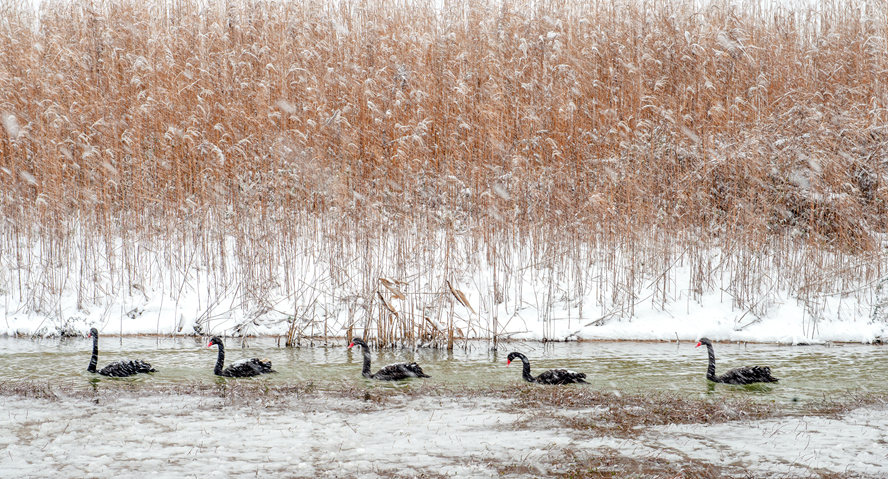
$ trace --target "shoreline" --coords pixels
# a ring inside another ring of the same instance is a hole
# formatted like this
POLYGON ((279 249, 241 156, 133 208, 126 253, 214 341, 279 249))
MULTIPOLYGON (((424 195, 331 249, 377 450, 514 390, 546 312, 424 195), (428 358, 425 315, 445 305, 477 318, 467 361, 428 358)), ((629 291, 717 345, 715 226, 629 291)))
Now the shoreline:
MULTIPOLYGON (((629 407, 649 408, 656 412, 646 417, 630 415, 620 419, 642 425, 693 424, 797 416, 824 416, 840 414, 859 408, 888 408, 888 392, 874 391, 860 387, 854 389, 832 392, 821 397, 787 401, 774 401, 766 396, 748 395, 692 397, 677 391, 640 391, 610 387, 602 388, 602 384, 556 386, 525 383, 516 379, 514 384, 495 386, 449 386, 437 384, 419 384, 403 387, 368 382, 299 380, 280 383, 270 383, 262 378, 219 378, 213 383, 198 382, 166 383, 130 381, 125 378, 96 378, 81 386, 74 386, 41 379, 0 379, 0 397, 20 397, 53 401, 76 400, 115 400, 148 396, 172 397, 185 396, 226 399, 228 405, 247 404, 262 399, 264 407, 285 407, 287 402, 295 399, 330 398, 362 401, 381 407, 390 401, 408 401, 424 398, 476 399, 483 398, 516 401, 523 407, 537 408, 542 411, 554 406, 568 410, 587 410, 607 404, 629 407), (703 404, 718 405, 721 409, 704 409, 703 404)), ((743 386, 722 385, 737 389, 743 386)))
MULTIPOLYGON (((654 344, 671 343, 696 342, 696 339, 660 339, 580 338, 567 340, 547 339, 521 338, 517 339, 498 339, 496 343, 650 343, 654 344)), ((712 343, 731 344, 756 344, 786 346, 812 346, 855 345, 884 346, 885 342, 882 338, 878 337, 869 342, 859 341, 846 341, 816 340, 796 342, 757 340, 745 340, 711 339, 712 343)), ((219 334, 173 334, 131 333, 119 334, 106 332, 102 333, 102 337, 125 338, 173 339, 184 338, 208 338, 216 336, 226 339, 285 339, 286 335, 268 334, 254 334, 242 336, 219 334)), ((87 331, 80 335, 48 335, 44 336, 24 334, 19 335, 4 333, 0 334, 0 338, 5 339, 37 340, 64 339, 86 339, 87 331)), ((302 337, 301 341, 310 342, 319 342, 348 341, 345 336, 302 337)), ((454 341, 465 342, 472 344, 491 343, 493 339, 481 338, 454 338, 454 341)), ((414 349, 403 346, 388 345, 380 349, 414 349)), ((422 345, 417 345, 415 349, 442 349, 447 348, 422 345)), ((323 345, 297 345, 292 347, 326 347, 323 345)), ((454 349, 458 349, 463 346, 454 345, 454 349)), ((289 346, 278 346, 284 348, 289 346)))

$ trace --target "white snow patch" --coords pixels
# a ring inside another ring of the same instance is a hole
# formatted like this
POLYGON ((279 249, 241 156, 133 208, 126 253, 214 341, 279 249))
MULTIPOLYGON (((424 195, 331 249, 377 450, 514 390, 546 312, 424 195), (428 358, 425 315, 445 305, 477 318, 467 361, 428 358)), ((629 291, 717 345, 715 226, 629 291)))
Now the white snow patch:
POLYGON ((0 412, 10 426, 0 429, 0 446, 4 451, 4 472, 16 478, 56 474, 85 477, 118 477, 150 474, 154 477, 183 477, 210 471, 223 477, 245 474, 268 476, 361 475, 421 475, 426 471, 464 477, 495 476, 497 461, 540 461, 549 449, 566 446, 570 439, 551 430, 520 438, 499 431, 518 416, 497 411, 491 400, 424 399, 387 405, 385 409, 367 411, 361 402, 335 399, 337 409, 331 409, 332 402, 294 400, 285 408, 266 408, 259 404, 247 406, 224 406, 219 400, 189 397, 151 397, 119 399, 105 406, 86 401, 60 402, 5 397, 0 412))
MULTIPOLYGON (((665 271, 642 274, 631 294, 625 290, 625 280, 613 284, 596 280, 611 274, 603 264, 573 265, 566 259, 562 271, 534 264, 534 245, 516 248, 507 264, 515 266, 505 281, 483 252, 465 260, 471 267, 449 281, 464 294, 470 309, 457 302, 444 286, 448 273, 434 269, 447 262, 430 256, 404 270, 393 264, 364 264, 361 257, 347 263, 354 270, 334 277, 344 260, 296 250, 288 261, 250 285, 243 280, 257 274, 246 247, 230 237, 223 242, 225 267, 219 268, 220 258, 202 256, 203 249, 192 245, 144 245, 115 241, 113 251, 128 250, 130 255, 84 257, 78 248, 47 247, 38 241, 18 243, 27 252, 17 255, 12 247, 0 252, 0 334, 51 335, 70 330, 84 332, 94 325, 104 334, 219 334, 286 335, 295 310, 301 333, 344 337, 348 325, 357 325, 353 334, 362 335, 366 316, 375 317, 382 301, 374 299, 379 289, 401 316, 432 323, 441 330, 451 321, 468 338, 486 338, 495 333, 502 339, 568 340, 585 339, 656 340, 693 340, 705 335, 714 340, 787 343, 868 342, 888 336, 888 322, 873 320, 875 284, 853 284, 857 295, 823 294, 813 306, 796 297, 798 293, 777 287, 756 293, 757 303, 738 307, 732 295, 731 278, 720 280, 715 272, 707 290, 693 293, 688 290, 693 274, 688 266, 673 265, 665 271), (397 300, 378 284, 368 291, 363 277, 370 279, 387 278, 405 282, 398 286, 409 300, 397 300), (185 267, 168 267, 169 251, 194 259, 185 267), (43 259, 43 251, 68 251, 62 258, 43 259), (668 282, 669 292, 665 300, 657 288, 668 282), (564 280, 558 277, 582 269, 574 279, 564 280), (131 276, 108 272, 131 271, 131 276)), ((707 253, 716 265, 725 258, 718 250, 707 253)), ((384 252, 374 252, 365 256, 384 259, 384 252)), ((467 245, 452 248, 469 251, 467 245)))
POLYGON ((0 119, 7 134, 12 140, 18 139, 22 132, 20 127, 18 121, 17 117, 13 114, 5 111, 0 113, 0 119))
MULTIPOLYGON (((539 476, 551 472, 548 458, 558 458, 565 449, 595 455, 605 447, 633 457, 645 456, 676 460, 692 458, 743 467, 755 473, 806 475, 816 471, 881 476, 888 474, 888 416, 884 410, 859 409, 837 419, 814 417, 782 418, 711 425, 686 425, 650 427, 639 438, 614 438, 558 427, 556 422, 541 428, 519 429, 521 415, 502 411, 495 400, 444 397, 392 398, 381 408, 355 400, 293 397, 286 405, 266 405, 259 402, 237 405, 225 404, 222 399, 187 396, 152 396, 111 399, 104 403, 66 398, 56 401, 7 396, 0 404, 0 415, 6 420, 0 434, 4 473, 14 477, 115 477, 151 475, 158 478, 191 476, 197 472, 215 477, 250 476, 376 476, 440 474, 462 477, 497 477, 499 464, 522 464, 536 469, 539 476)), ((556 414, 599 415, 600 409, 552 412, 556 414)))
POLYGON ((652 451, 660 450, 671 451, 686 457, 710 461, 717 457, 720 463, 740 463, 752 471, 784 474, 789 476, 804 475, 818 469, 844 474, 862 474, 884 477, 888 474, 888 418, 886 411, 858 409, 840 418, 810 417, 787 418, 709 425, 682 425, 658 427, 647 432, 641 442, 652 451))

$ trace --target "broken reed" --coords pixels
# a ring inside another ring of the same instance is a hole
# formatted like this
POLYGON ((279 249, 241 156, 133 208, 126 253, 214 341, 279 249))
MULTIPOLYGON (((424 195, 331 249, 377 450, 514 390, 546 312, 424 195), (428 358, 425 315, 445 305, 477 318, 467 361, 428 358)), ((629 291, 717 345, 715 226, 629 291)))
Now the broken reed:
MULTIPOLYGON (((45 269, 50 276, 30 280, 26 269, 9 268, 2 280, 31 295, 34 309, 46 309, 72 274, 81 300, 92 305, 111 288, 139 295, 139 288, 159 284, 172 296, 187 288, 207 287, 234 294, 251 312, 279 309, 264 298, 277 287, 299 304, 316 304, 320 294, 310 286, 321 279, 353 288, 351 293, 332 293, 356 311, 370 304, 381 276, 421 282, 416 294, 444 294, 443 280, 480 266, 472 252, 482 251, 496 278, 489 290, 477 291, 487 310, 522 296, 522 259, 540 267, 541 315, 546 321, 557 296, 600 295, 603 317, 632 315, 638 301, 667 301, 680 288, 664 273, 678 263, 694 266, 690 290, 697 294, 729 276, 731 298, 739 308, 763 309, 775 284, 797 292, 817 310, 819 297, 863 285, 885 273, 875 236, 885 230, 886 67, 888 12, 882 2, 823 2, 815 9, 664 2, 456 1, 437 9, 432 2, 107 2, 88 4, 44 3, 38 18, 21 4, 5 5, 0 26, 0 207, 3 250, 12 263, 45 269), (99 259, 94 271, 67 271, 60 260, 74 256, 99 259), (590 278, 582 268, 595 262, 606 273, 590 278), (655 288, 654 298, 635 296, 649 281, 655 288), (713 247, 725 256, 712 265, 713 247)), ((364 327, 394 337, 406 332, 367 323, 364 327)))

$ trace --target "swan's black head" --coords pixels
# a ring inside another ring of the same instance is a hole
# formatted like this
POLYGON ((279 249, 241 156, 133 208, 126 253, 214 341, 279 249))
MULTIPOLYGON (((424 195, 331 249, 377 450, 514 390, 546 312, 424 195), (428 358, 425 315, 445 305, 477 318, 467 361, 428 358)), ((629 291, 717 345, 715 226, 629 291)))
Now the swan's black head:
POLYGON ((517 358, 520 358, 524 355, 518 352, 510 352, 507 358, 507 365, 508 365, 514 360, 517 358))
POLYGON ((367 347, 366 343, 362 340, 358 338, 354 338, 348 347, 349 348, 351 348, 357 345, 361 346, 366 348, 367 347))
POLYGON ((91 328, 88 335, 88 338, 97 337, 98 337, 98 332, 96 328, 91 328))
POLYGON ((211 339, 207 346, 207 347, 211 347, 215 345, 222 345, 222 341, 219 337, 215 336, 211 338, 211 339))
POLYGON ((712 346, 712 345, 711 341, 707 338, 703 337, 702 339, 701 337, 695 347, 699 347, 702 345, 712 346))

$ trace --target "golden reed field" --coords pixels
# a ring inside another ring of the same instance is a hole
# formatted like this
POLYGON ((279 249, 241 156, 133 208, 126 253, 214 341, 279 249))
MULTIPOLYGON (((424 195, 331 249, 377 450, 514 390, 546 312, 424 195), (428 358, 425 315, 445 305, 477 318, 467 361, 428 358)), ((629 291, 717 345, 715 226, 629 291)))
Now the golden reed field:
MULTIPOLYGON (((38 13, 17 2, 4 2, 0 16, 0 230, 7 263, 26 260, 55 271, 53 262, 76 254, 83 258, 115 256, 114 284, 131 284, 145 267, 130 240, 156 247, 167 267, 184 271, 191 267, 188 244, 204 259, 201 267, 260 291, 269 280, 289 290, 296 278, 274 278, 277 265, 300 271, 294 251, 361 260, 329 265, 329 276, 362 274, 363 291, 373 290, 379 264, 441 260, 438 271, 449 277, 475 261, 464 256, 476 252, 508 273, 514 245, 525 245, 537 261, 557 265, 574 260, 560 275, 593 261, 611 277, 595 278, 614 304, 637 289, 639 270, 664 271, 678 260, 691 265, 691 290, 700 292, 715 275, 730 274, 736 304, 754 309, 763 291, 776 284, 800 296, 856 290, 886 274, 881 242, 888 224, 886 177, 888 136, 888 3, 826 0, 814 6, 760 5, 764 2, 582 1, 458 0, 454 1, 216 2, 110 0, 95 2, 44 2, 38 13), (238 272, 231 274, 229 254, 237 256, 238 272), (720 251, 718 265, 704 251, 720 251), (445 246, 444 258, 430 252, 445 246)), ((89 274, 80 270, 75 281, 90 283, 89 274)))

